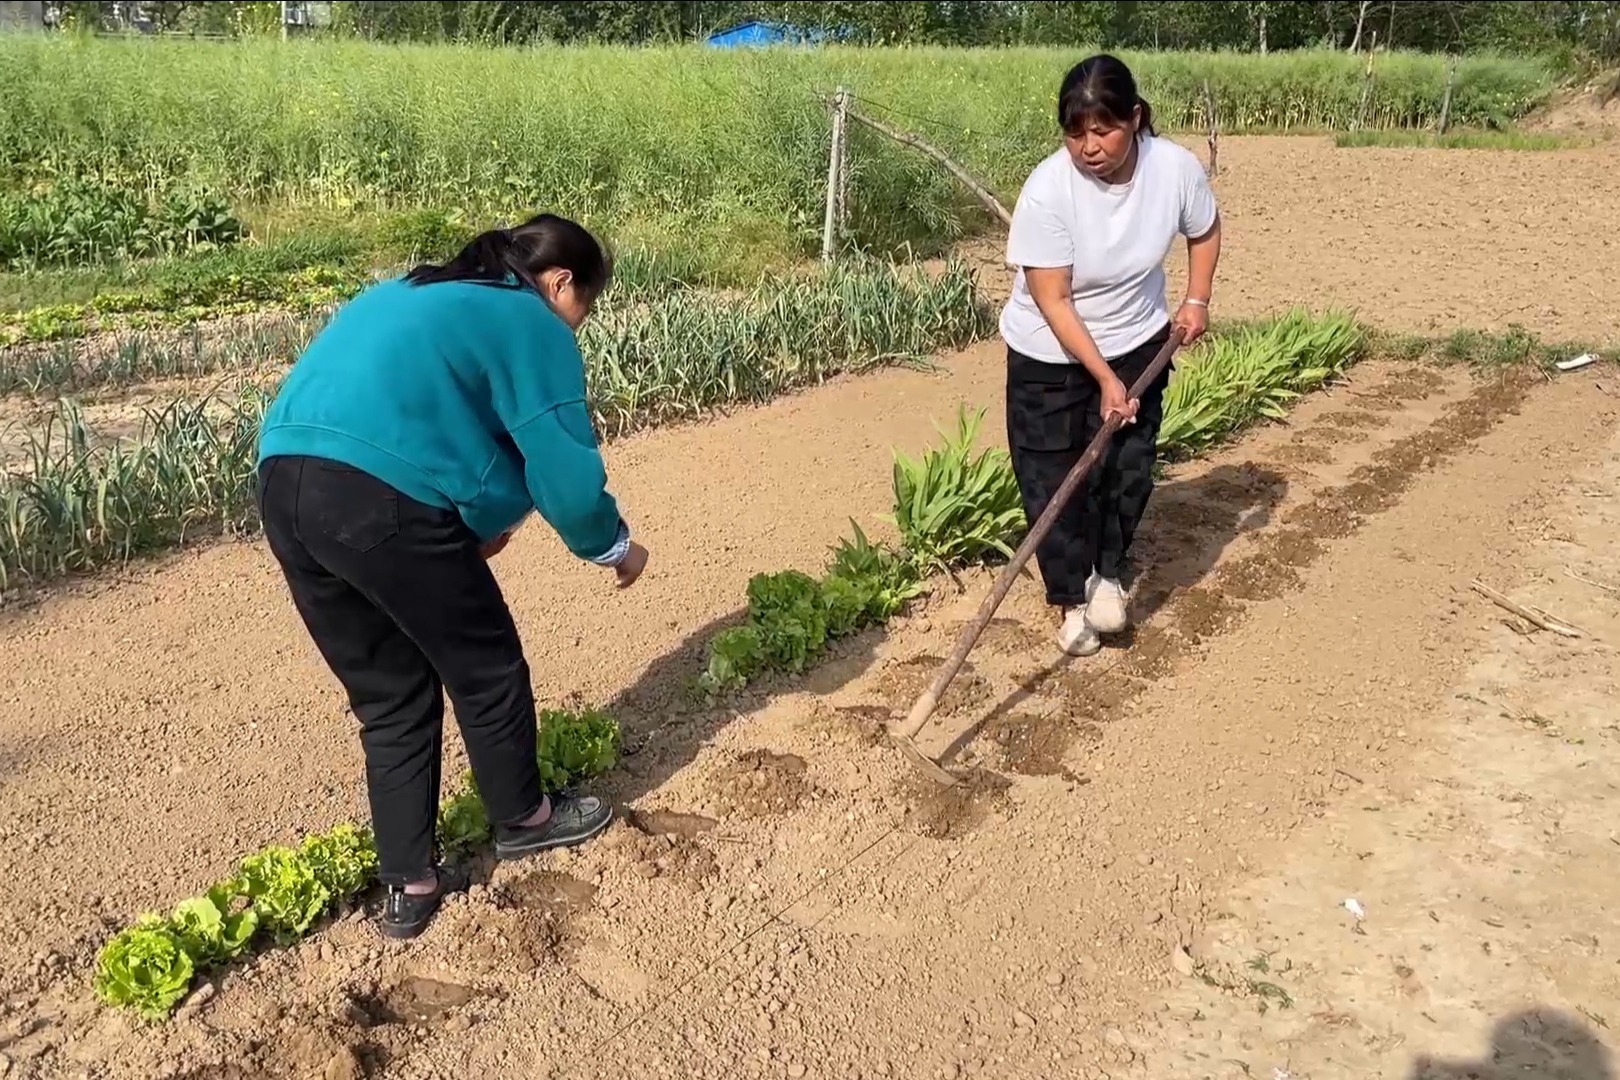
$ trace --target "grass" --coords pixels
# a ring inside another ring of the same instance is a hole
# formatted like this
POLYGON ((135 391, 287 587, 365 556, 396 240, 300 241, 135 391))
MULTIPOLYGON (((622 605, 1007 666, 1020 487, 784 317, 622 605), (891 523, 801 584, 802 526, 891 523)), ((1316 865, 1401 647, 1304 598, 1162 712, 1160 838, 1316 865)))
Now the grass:
MULTIPOLYGON (((975 302, 971 273, 957 265, 936 277, 883 264, 840 265, 814 276, 772 279, 746 295, 722 298, 680 291, 632 308, 609 309, 587 324, 582 339, 595 420, 603 437, 701 415, 718 408, 760 401, 873 365, 904 363, 981 338, 991 330, 990 314, 975 302)), ((272 390, 249 384, 237 392, 148 410, 141 439, 130 444, 100 444, 71 402, 58 409, 41 432, 30 437, 26 467, 0 477, 0 590, 124 562, 207 536, 255 531, 254 472, 258 427, 272 390)))
POLYGON ((0 273, 0 311, 17 313, 15 319, 32 309, 92 305, 100 296, 138 294, 149 296, 152 308, 192 301, 202 292, 223 293, 230 279, 252 279, 291 274, 310 267, 359 268, 371 262, 371 253, 357 235, 337 230, 311 229, 259 242, 243 244, 226 249, 153 260, 124 260, 98 264, 0 273))
POLYGON ((0 395, 23 394, 40 397, 127 386, 156 379, 205 377, 224 372, 247 374, 283 365, 299 352, 324 321, 324 315, 275 314, 254 325, 233 326, 227 334, 195 326, 168 335, 141 331, 121 334, 93 349, 71 340, 0 352, 0 395))
MULTIPOLYGON (((397 248, 368 255, 347 237, 304 234, 261 246, 246 246, 197 257, 145 265, 130 275, 128 290, 108 289, 105 273, 87 278, 99 284, 91 299, 43 305, 0 315, 0 347, 28 343, 69 341, 95 333, 158 327, 187 327, 211 319, 262 312, 319 313, 355 293, 378 274, 395 272, 421 258, 442 258, 448 253, 442 243, 431 250, 397 248)), ((610 304, 636 303, 707 280, 701 269, 668 253, 632 248, 617 253, 610 304)), ((0 354, 0 385, 17 382, 18 376, 7 374, 7 368, 34 363, 31 357, 7 360, 0 354)))
POLYGON ((1590 353, 1613 360, 1620 355, 1620 342, 1546 341, 1522 326, 1515 324, 1500 332, 1489 332, 1468 328, 1458 329, 1447 335, 1435 337, 1375 330, 1369 330, 1369 348, 1377 354, 1399 360, 1416 361, 1424 360, 1446 364, 1465 363, 1476 369, 1484 371, 1525 364, 1549 372, 1559 362, 1590 353))
POLYGON ((1595 138, 1570 136, 1547 132, 1531 132, 1511 130, 1451 130, 1444 134, 1422 130, 1361 130, 1335 132, 1334 143, 1337 148, 1365 148, 1369 147, 1453 149, 1499 151, 1549 151, 1584 148, 1597 144, 1595 138))
MULTIPOLYGON (((636 244, 701 252, 710 268, 757 258, 759 252, 800 255, 814 250, 819 234, 829 124, 822 99, 841 83, 854 91, 861 106, 934 139, 1009 201, 1029 169, 1054 146, 1053 98, 1059 79, 1081 50, 817 49, 730 53, 693 47, 487 49, 341 42, 198 43, 12 36, 0 43, 0 176, 18 181, 89 175, 157 191, 184 179, 225 192, 238 204, 321 207, 333 213, 442 207, 479 215, 553 206, 636 244)), ((1223 131, 1345 129, 1361 110, 1362 60, 1334 50, 1277 54, 1127 53, 1163 130, 1202 128, 1204 82, 1213 87, 1223 131)), ((871 251, 937 253, 983 218, 952 180, 919 155, 855 129, 851 239, 871 251)), ((1504 127, 1544 98, 1556 72, 1537 58, 1470 57, 1460 63, 1451 112, 1459 125, 1504 127)), ((1375 129, 1421 127, 1434 121, 1444 89, 1445 60, 1431 55, 1382 55, 1364 124, 1375 129)))

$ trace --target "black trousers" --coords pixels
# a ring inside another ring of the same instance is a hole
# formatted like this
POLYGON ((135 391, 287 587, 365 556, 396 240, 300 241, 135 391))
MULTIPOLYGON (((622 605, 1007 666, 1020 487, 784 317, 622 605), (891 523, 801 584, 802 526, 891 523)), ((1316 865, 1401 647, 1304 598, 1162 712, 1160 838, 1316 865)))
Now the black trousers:
MULTIPOLYGON (((1119 579, 1134 536, 1153 489, 1158 434, 1163 414, 1163 395, 1171 377, 1168 367, 1141 396, 1135 424, 1123 425, 1035 553, 1050 605, 1079 606, 1085 603, 1084 586, 1094 570, 1104 577, 1119 579)), ((1029 524, 1036 520, 1102 426, 1100 385, 1080 363, 1054 364, 1035 360, 1009 348, 1006 393, 1007 437, 1029 524)), ((1109 363, 1129 391, 1169 337, 1168 323, 1153 339, 1109 363)))
POLYGON ((319 651, 344 688, 360 725, 373 827, 383 882, 400 885, 426 876, 433 864, 441 768, 444 694, 448 693, 491 824, 512 824, 536 812, 543 801, 536 757, 536 712, 526 659, 514 621, 475 536, 455 513, 419 503, 365 472, 319 458, 279 457, 265 460, 259 475, 260 508, 269 547, 281 566, 294 603, 319 651))

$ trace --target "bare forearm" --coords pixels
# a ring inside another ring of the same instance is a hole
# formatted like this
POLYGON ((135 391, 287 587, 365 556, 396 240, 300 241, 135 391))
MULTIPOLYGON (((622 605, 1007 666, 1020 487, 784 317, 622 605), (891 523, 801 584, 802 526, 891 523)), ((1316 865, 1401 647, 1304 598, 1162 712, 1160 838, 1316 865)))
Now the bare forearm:
POLYGON ((1215 226, 1204 237, 1188 240, 1188 255, 1189 261, 1187 298, 1207 304, 1212 299, 1213 283, 1221 251, 1222 227, 1218 217, 1215 226))
MULTIPOLYGON (((1065 351, 1085 367, 1100 384, 1115 376, 1069 300, 1066 284, 1058 284, 1056 278, 1046 278, 1046 270, 1030 273, 1031 295, 1058 341, 1065 351)), ((1067 270, 1061 272, 1065 281, 1068 274, 1067 270)))

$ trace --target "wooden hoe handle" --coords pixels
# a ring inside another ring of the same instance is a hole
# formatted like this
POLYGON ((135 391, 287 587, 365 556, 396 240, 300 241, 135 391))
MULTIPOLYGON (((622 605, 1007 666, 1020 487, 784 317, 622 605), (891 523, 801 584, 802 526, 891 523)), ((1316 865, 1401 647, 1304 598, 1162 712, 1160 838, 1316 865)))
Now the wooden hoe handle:
MULTIPOLYGON (((1044 511, 1033 525, 985 599, 972 623, 967 627, 930 687, 917 699, 898 736, 912 740, 927 723, 941 699, 1024 566, 1049 532, 1083 480, 1103 454, 1110 440, 1124 422, 1116 415, 1110 417, 1068 474, 1044 511)), ((1183 328, 1174 327, 1168 340, 1128 392, 1128 400, 1137 400, 1165 369, 1184 339, 1183 328)))

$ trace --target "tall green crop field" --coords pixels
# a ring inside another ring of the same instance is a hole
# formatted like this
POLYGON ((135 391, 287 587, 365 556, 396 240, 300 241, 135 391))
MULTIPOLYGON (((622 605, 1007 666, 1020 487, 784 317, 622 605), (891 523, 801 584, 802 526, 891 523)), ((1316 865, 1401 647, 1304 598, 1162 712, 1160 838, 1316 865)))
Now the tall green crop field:
MULTIPOLYGON (((0 37, 0 181, 9 185, 87 174, 160 191, 195 180, 239 203, 315 205, 339 210, 396 207, 464 208, 475 215, 553 207, 619 235, 746 249, 808 250, 819 235, 828 131, 824 100, 838 84, 849 87, 861 108, 939 143, 1010 200, 1027 170, 1054 145, 1053 97, 1063 73, 1085 50, 828 49, 721 52, 697 47, 484 49, 455 46, 392 46, 353 42, 190 42, 29 37, 0 37)), ((1127 54, 1164 130, 1202 127, 1204 81, 1214 90, 1224 131, 1343 128, 1361 109, 1363 61, 1340 52, 1261 55, 1207 53, 1127 54)), ((967 202, 957 187, 920 156, 857 129, 851 227, 857 241, 888 250, 905 243, 931 250, 959 235, 967 202)), ((1451 117, 1459 125, 1505 124, 1523 113, 1553 85, 1551 66, 1535 59, 1470 57, 1460 64, 1451 117)), ((1446 70, 1439 56, 1380 55, 1365 124, 1381 128, 1422 126, 1440 109, 1446 70)))

